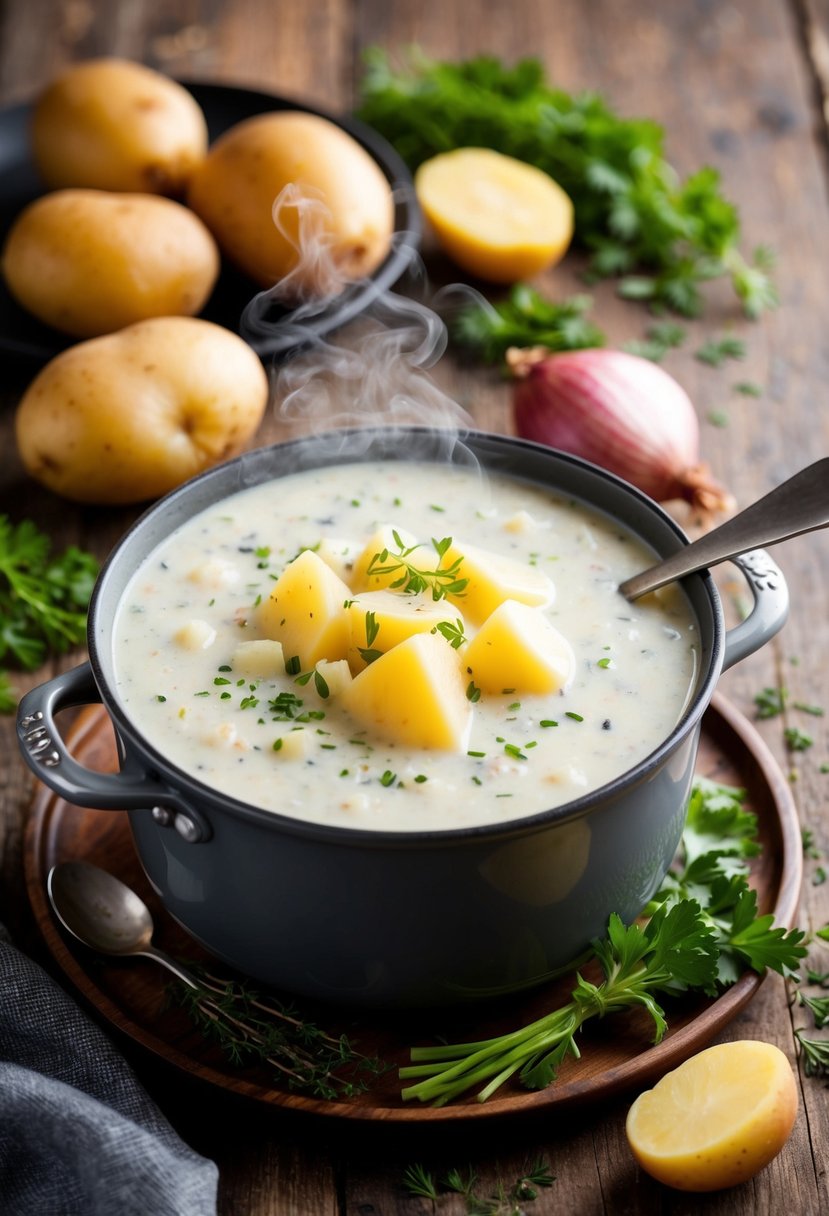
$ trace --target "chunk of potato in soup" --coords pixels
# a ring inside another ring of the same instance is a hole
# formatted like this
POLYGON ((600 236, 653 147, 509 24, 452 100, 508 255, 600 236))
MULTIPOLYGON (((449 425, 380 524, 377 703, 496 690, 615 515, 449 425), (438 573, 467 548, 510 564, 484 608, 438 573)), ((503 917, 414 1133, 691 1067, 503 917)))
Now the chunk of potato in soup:
POLYGON ((698 631, 684 594, 675 586, 630 605, 617 592, 619 582, 653 562, 653 554, 620 524, 582 504, 522 481, 452 466, 395 461, 345 464, 293 474, 239 492, 190 520, 160 545, 136 571, 121 601, 112 636, 117 689, 130 719, 161 754, 206 785, 250 804, 296 818, 351 828, 398 831, 451 829, 521 818, 566 803, 607 783, 649 755, 678 723, 693 686, 699 655, 698 631), (303 645, 279 611, 284 603, 344 616, 327 632, 309 619, 314 638, 331 637, 330 654, 311 649, 314 667, 288 651, 303 645), (369 594, 364 614, 366 544, 383 537, 372 569, 383 573, 383 597, 369 594), (322 569, 326 591, 343 583, 345 599, 303 591, 296 573, 322 569), (388 594, 421 597, 394 618, 384 611, 388 594), (464 544, 469 545, 475 578, 464 577, 464 544), (307 550, 319 560, 291 563, 307 550), (486 572, 486 598, 480 597, 481 569, 486 572))

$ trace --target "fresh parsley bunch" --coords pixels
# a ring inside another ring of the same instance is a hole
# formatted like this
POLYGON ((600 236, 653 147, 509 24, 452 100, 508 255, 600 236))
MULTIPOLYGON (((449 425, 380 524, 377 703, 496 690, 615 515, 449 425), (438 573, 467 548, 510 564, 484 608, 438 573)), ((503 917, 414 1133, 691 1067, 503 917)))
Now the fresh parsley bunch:
POLYGON ((664 156, 664 129, 654 121, 619 117, 594 91, 573 95, 549 85, 541 61, 525 58, 509 69, 495 57, 484 56, 457 63, 432 61, 413 51, 400 71, 395 71, 386 52, 374 47, 367 54, 359 116, 386 136, 412 169, 434 155, 460 147, 488 147, 537 166, 556 180, 574 202, 576 239, 592 252, 590 271, 597 277, 620 276, 619 293, 692 317, 702 309, 700 285, 709 279, 727 274, 747 316, 755 317, 778 302, 769 274, 774 259, 766 248, 758 248, 748 261, 739 250, 740 224, 736 207, 721 194, 719 172, 708 166, 682 181, 664 156))
POLYGON ((774 927, 772 915, 758 915, 756 894, 748 885, 748 861, 760 851, 756 839, 756 817, 743 808, 743 790, 698 778, 690 800, 679 861, 646 911, 647 923, 626 925, 614 914, 610 918, 606 937, 592 944, 605 978, 597 985, 578 974, 568 1004, 515 1031, 484 1041, 411 1049, 412 1064, 399 1070, 402 1079, 420 1078, 402 1091, 402 1096, 440 1106, 475 1087, 482 1102, 515 1074, 526 1088, 541 1089, 552 1083, 566 1056, 580 1057, 577 1036, 585 1021, 637 1006, 646 1008, 654 1023, 653 1043, 661 1041, 667 1029, 666 1015, 657 998, 694 989, 713 996, 736 979, 746 967, 761 973, 767 968, 791 976, 806 952, 802 930, 774 927))
MULTIPOLYGON (((85 636, 86 611, 98 570, 98 563, 92 555, 72 545, 60 556, 52 556, 49 538, 29 519, 14 525, 6 515, 0 515, 0 662, 12 661, 20 667, 31 670, 40 666, 48 653, 62 653, 81 642, 85 636)), ((6 711, 14 708, 8 681, 0 681, 0 707, 6 711)))

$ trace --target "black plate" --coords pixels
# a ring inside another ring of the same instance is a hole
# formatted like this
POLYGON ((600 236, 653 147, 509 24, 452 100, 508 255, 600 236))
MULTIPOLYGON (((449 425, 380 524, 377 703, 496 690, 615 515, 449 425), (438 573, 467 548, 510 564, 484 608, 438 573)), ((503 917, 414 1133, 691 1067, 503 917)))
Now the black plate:
MULTIPOLYGON (((302 324, 309 338, 323 337, 364 310, 377 294, 392 287, 406 270, 420 241, 421 223, 410 172, 394 150, 376 131, 351 117, 339 117, 289 98, 237 87, 182 81, 204 110, 211 141, 234 124, 253 115, 272 110, 297 109, 327 118, 352 135, 376 160, 394 190, 396 233, 391 253, 371 278, 346 289, 325 309, 302 324)), ((21 105, 0 110, 0 242, 23 206, 44 192, 30 157, 28 130, 31 106, 21 105)), ((19 307, 0 281, 0 350, 41 364, 77 341, 43 324, 19 307)), ((257 285, 230 266, 224 265, 216 287, 200 315, 237 332, 244 307, 260 291, 257 285)), ((267 335, 253 339, 245 337, 263 358, 281 357, 303 345, 297 327, 285 324, 286 311, 271 304, 267 310, 267 335)))

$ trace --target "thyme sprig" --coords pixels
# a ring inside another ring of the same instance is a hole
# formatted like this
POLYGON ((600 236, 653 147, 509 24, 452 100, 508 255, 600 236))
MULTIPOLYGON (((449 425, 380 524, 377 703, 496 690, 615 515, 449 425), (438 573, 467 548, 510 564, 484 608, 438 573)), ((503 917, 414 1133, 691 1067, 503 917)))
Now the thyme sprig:
POLYGON ((292 1090, 302 1090, 328 1100, 354 1096, 368 1089, 371 1078, 380 1074, 386 1067, 379 1059, 361 1054, 346 1035, 332 1035, 302 1015, 297 1008, 271 995, 266 997, 241 979, 219 977, 205 968, 190 966, 199 988, 179 982, 171 985, 171 994, 185 1009, 198 1029, 207 1037, 215 1041, 230 1062, 238 1066, 265 1064, 274 1071, 278 1080, 292 1090))
POLYGON ((429 591, 436 602, 447 595, 463 596, 469 580, 459 577, 463 559, 460 555, 446 567, 441 564, 452 543, 452 537, 440 539, 432 538, 431 543, 438 560, 433 568, 419 566, 410 560, 412 554, 424 548, 419 544, 406 546, 397 531, 393 530, 392 534, 397 551, 393 552, 387 548, 373 555, 367 569, 367 576, 382 576, 390 574, 395 576, 389 587, 393 590, 400 590, 408 594, 420 594, 429 591))

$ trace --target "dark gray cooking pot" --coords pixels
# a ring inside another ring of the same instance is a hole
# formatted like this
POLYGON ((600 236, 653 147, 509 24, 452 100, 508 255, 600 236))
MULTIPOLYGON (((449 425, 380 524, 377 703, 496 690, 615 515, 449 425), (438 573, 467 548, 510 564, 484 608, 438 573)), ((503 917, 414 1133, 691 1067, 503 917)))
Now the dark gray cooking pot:
POLYGON ((663 509, 627 483, 575 457, 519 440, 476 432, 461 442, 413 427, 331 433, 251 453, 204 474, 170 494, 142 517, 113 551, 97 583, 89 618, 89 662, 33 690, 21 702, 17 727, 23 755, 40 778, 72 804, 127 811, 140 860, 167 909, 191 934, 227 963, 271 985, 311 996, 362 1006, 408 1006, 476 999, 537 984, 577 958, 615 910, 625 921, 634 918, 659 885, 677 848, 695 763, 700 723, 721 671, 765 643, 784 623, 789 605, 785 582, 763 550, 739 559, 754 596, 754 608, 746 620, 726 633, 718 594, 709 574, 692 575, 684 585, 700 630, 701 662, 696 686, 681 722, 647 758, 606 786, 553 810, 500 825, 418 833, 343 829, 285 817, 228 798, 176 767, 143 738, 122 707, 113 674, 111 628, 117 605, 134 570, 170 532, 195 514, 240 489, 299 470, 364 459, 478 460, 486 468, 571 495, 621 521, 664 556, 688 541, 663 509), (68 752, 53 721, 58 709, 102 700, 114 722, 122 768, 117 775, 100 775, 80 765, 68 752))

